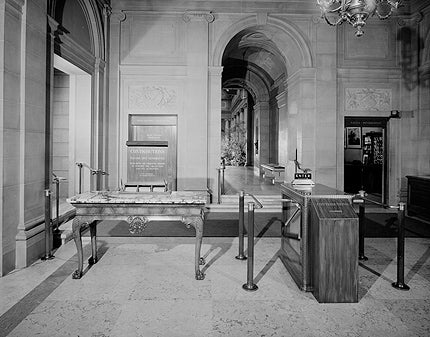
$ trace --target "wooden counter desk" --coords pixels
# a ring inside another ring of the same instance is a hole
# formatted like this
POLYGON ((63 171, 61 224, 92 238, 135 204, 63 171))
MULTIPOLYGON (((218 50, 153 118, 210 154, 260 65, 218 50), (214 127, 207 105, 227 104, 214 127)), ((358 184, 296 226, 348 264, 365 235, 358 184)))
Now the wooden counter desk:
MULTIPOLYGON (((283 203, 283 223, 280 256, 283 263, 300 289, 304 291, 315 291, 314 269, 319 257, 315 255, 315 250, 324 245, 318 245, 318 240, 325 240, 324 244, 326 248, 331 245, 337 249, 350 249, 343 246, 339 248, 339 242, 343 242, 343 238, 335 237, 336 242, 330 242, 330 237, 322 235, 323 231, 328 228, 326 219, 318 219, 318 216, 314 216, 311 205, 311 201, 318 201, 324 202, 324 207, 335 207, 329 212, 334 212, 333 215, 341 218, 343 213, 342 207, 346 210, 347 215, 352 218, 353 225, 346 230, 352 233, 352 238, 347 238, 354 243, 351 248, 354 258, 352 263, 358 267, 358 219, 354 212, 351 204, 351 200, 353 196, 321 184, 316 184, 312 187, 306 189, 302 186, 294 185, 287 183, 281 184, 281 193, 283 199, 291 199, 299 205, 301 210, 291 221, 286 227, 284 222, 291 218, 297 208, 292 203, 286 202, 283 203), (312 237, 312 230, 315 235, 320 235, 320 238, 312 237)), ((357 275, 351 275, 351 277, 357 277, 357 275)), ((350 234, 344 233, 345 237, 350 234)), ((345 238, 344 243, 348 242, 345 238)))
POLYGON ((111 191, 86 192, 66 200, 76 208, 76 215, 72 227, 74 241, 76 245, 78 257, 78 269, 72 274, 73 278, 78 279, 82 277, 83 269, 83 253, 81 231, 89 226, 90 230, 92 251, 92 257, 88 260, 89 264, 97 263, 97 253, 96 232, 97 222, 101 220, 126 220, 129 224, 131 233, 143 232, 149 221, 180 221, 188 227, 194 226, 196 232, 195 253, 195 276, 198 281, 204 279, 204 275, 199 266, 205 263, 204 258, 201 257, 201 248, 207 198, 206 192, 184 191, 158 192, 133 192, 111 191))

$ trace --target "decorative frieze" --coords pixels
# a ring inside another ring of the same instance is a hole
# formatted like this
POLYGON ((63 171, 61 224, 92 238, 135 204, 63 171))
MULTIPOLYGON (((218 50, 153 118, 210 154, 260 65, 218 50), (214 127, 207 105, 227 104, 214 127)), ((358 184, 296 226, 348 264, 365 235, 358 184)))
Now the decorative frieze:
POLYGON ((345 111, 388 111, 392 110, 392 90, 390 89, 359 88, 346 88, 345 95, 345 111))
POLYGON ((159 110, 175 104, 176 103, 177 95, 176 90, 162 86, 152 85, 154 86, 130 86, 129 89, 128 102, 129 108, 133 109, 137 108, 140 109, 144 109, 159 110))
POLYGON ((204 21, 204 20, 209 23, 212 23, 215 19, 215 17, 211 11, 196 11, 188 10, 183 14, 183 18, 184 22, 197 21, 204 21))

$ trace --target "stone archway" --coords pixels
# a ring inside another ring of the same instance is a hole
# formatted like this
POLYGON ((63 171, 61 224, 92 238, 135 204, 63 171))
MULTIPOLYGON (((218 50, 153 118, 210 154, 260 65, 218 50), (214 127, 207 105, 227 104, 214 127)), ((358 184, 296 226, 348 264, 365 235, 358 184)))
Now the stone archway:
MULTIPOLYGON (((252 37, 252 31, 261 32, 266 36, 266 41, 254 39, 254 48, 258 47, 276 55, 284 66, 285 78, 279 86, 280 91, 277 95, 285 95, 285 83, 290 74, 295 74, 303 68, 312 68, 314 62, 310 46, 310 42, 295 24, 278 18, 267 16, 262 20, 260 16, 255 15, 239 20, 226 28, 214 45, 213 51, 209 58, 210 69, 218 69, 217 78, 210 82, 209 91, 209 120, 214 121, 221 119, 221 109, 216 101, 220 101, 222 84, 221 71, 227 71, 223 62, 223 58, 230 41, 241 32, 248 32, 252 37)), ((269 85, 265 82, 274 83, 273 78, 266 79, 261 75, 257 86, 254 80, 259 77, 254 75, 254 79, 244 80, 241 86, 246 89, 251 88, 251 92, 255 93, 256 110, 263 113, 263 118, 259 117, 260 131, 265 132, 261 125, 269 127, 269 114, 274 104, 277 110, 281 109, 279 103, 269 102, 270 93, 268 89, 269 85)), ((209 163, 209 181, 216 181, 215 172, 219 163, 220 149, 220 123, 209 124, 211 137, 208 143, 209 163)), ((267 148, 278 145, 266 143, 267 148)), ((263 162, 271 160, 267 158, 261 158, 263 162)), ((214 185, 209 184, 209 187, 215 190, 214 185)))

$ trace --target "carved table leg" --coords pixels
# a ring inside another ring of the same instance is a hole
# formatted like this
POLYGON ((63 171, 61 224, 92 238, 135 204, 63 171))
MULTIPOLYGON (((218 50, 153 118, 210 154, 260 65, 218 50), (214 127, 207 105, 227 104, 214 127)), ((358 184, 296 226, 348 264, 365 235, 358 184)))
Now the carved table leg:
POLYGON ((200 265, 204 264, 205 262, 204 258, 201 255, 201 248, 203 232, 204 218, 204 213, 202 216, 192 217, 184 217, 181 221, 187 225, 187 226, 192 225, 195 229, 196 233, 195 254, 195 276, 196 280, 202 280, 205 278, 205 274, 200 270, 200 265))
POLYGON ((82 244, 81 229, 82 223, 77 216, 75 218, 72 225, 73 237, 76 246, 78 259, 78 269, 72 274, 72 278, 75 279, 79 279, 82 277, 83 271, 83 251, 82 244))
POLYGON ((97 250, 96 231, 97 221, 94 221, 89 225, 90 229, 91 240, 92 254, 92 258, 91 256, 88 260, 89 265, 91 265, 97 263, 98 260, 97 255, 97 250))

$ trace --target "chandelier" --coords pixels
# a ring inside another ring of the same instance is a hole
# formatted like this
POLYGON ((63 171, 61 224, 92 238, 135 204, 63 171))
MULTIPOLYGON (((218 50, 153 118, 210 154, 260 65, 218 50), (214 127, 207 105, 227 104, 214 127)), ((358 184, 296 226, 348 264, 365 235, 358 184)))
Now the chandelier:
POLYGON ((386 19, 397 9, 401 1, 402 0, 317 0, 317 4, 321 10, 322 16, 328 24, 334 26, 339 25, 346 21, 352 25, 357 30, 355 34, 358 38, 364 34, 362 29, 366 22, 367 18, 376 14, 381 19, 386 19), (335 16, 340 16, 332 21, 329 20, 332 15, 335 16))

